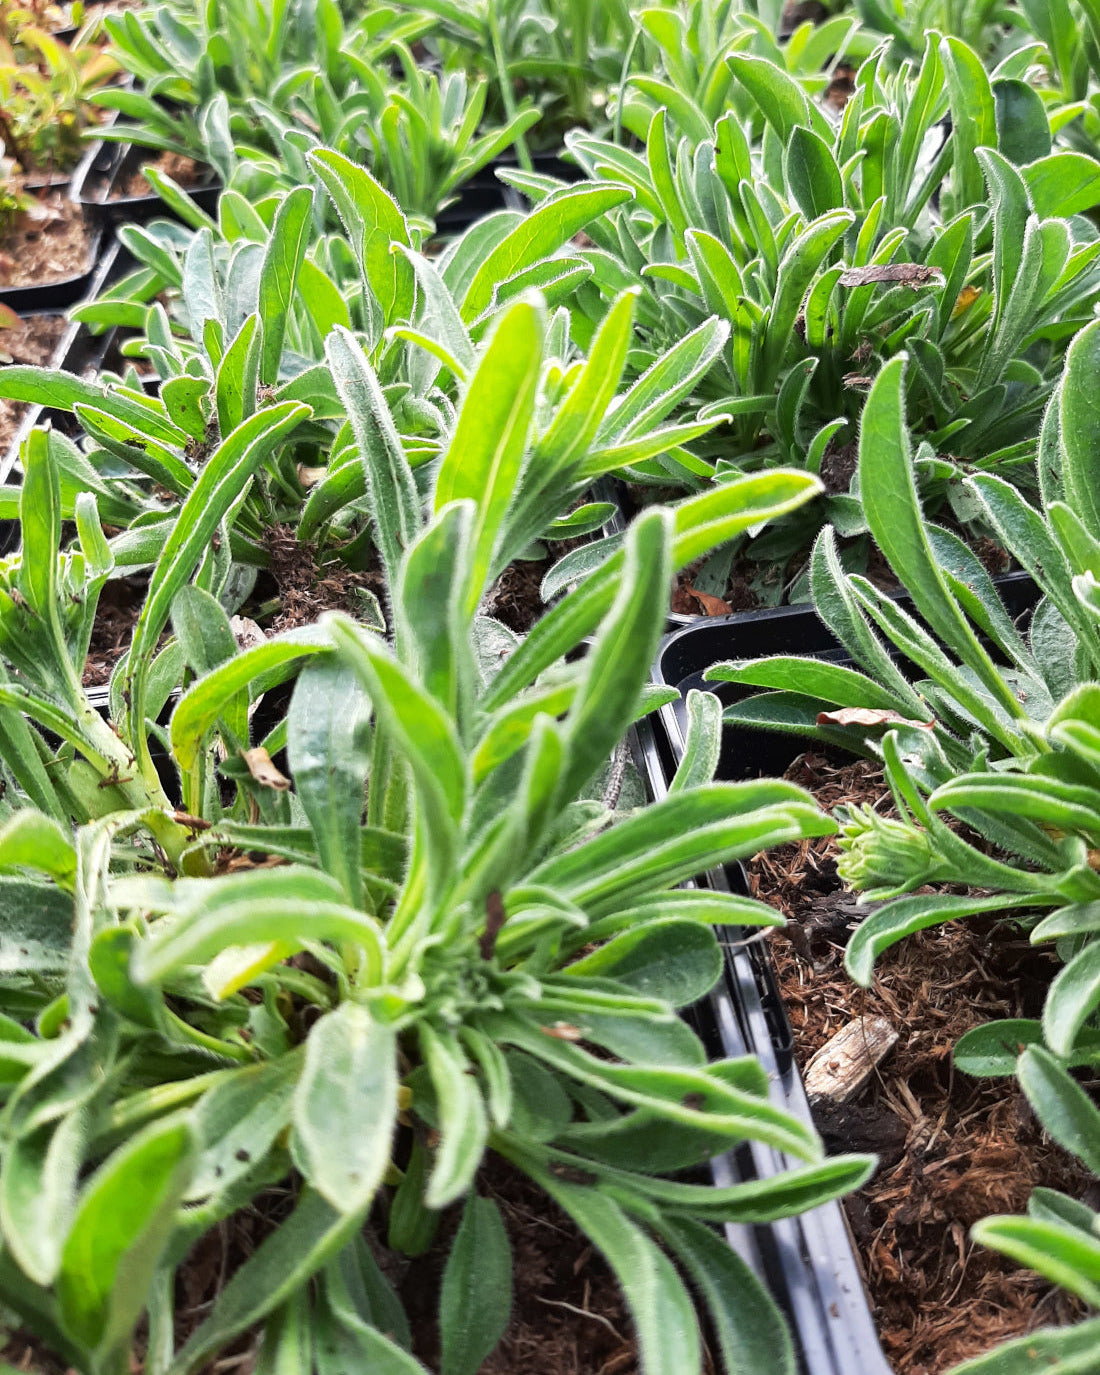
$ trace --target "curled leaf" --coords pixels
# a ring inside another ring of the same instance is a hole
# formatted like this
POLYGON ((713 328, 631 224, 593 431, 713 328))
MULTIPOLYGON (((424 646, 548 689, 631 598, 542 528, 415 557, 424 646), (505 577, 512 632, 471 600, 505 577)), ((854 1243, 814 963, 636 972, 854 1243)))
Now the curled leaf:
POLYGON ((854 287, 883 283, 907 285, 915 289, 926 286, 945 286, 944 273, 937 267, 920 264, 898 263, 886 263, 850 268, 844 271, 837 280, 841 287, 854 287))
POLYGON ((290 788, 290 782, 273 763, 266 749, 260 746, 239 752, 252 778, 262 786, 284 792, 290 788))
POLYGON ((901 725, 928 730, 935 730, 936 720, 920 721, 905 717, 895 711, 887 709, 842 708, 837 710, 819 713, 817 717, 817 725, 863 726, 867 727, 901 725))
POLYGON ((731 604, 720 598, 700 591, 689 585, 685 590, 698 602, 704 614, 708 616, 722 616, 730 614, 732 610, 731 604))

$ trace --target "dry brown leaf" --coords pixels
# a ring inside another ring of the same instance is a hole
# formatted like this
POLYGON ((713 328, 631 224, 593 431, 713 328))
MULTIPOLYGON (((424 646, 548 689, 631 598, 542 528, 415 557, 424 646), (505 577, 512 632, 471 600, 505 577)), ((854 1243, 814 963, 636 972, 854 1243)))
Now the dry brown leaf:
POLYGON ((689 585, 685 590, 696 599, 702 609, 704 614, 708 616, 722 616, 730 614, 732 610, 731 605, 720 598, 700 591, 689 585))
POLYGON ((837 281, 841 287, 853 287, 883 283, 907 285, 915 289, 932 285, 940 286, 945 285, 945 276, 939 268, 920 264, 892 263, 850 268, 843 272, 837 281))
POLYGON ((968 309, 977 301, 982 294, 980 289, 971 285, 967 285, 961 290, 951 315, 952 320, 968 309))
POLYGON ((262 628, 251 618, 234 615, 230 620, 230 627, 239 647, 244 651, 264 643, 267 638, 262 628))
POLYGON ((920 721, 907 718, 892 710, 882 710, 855 708, 844 708, 834 711, 818 713, 817 725, 835 724, 842 726, 855 725, 868 726, 891 725, 905 725, 930 730, 935 729, 936 721, 920 721))
POLYGON ((262 786, 271 788, 278 791, 284 791, 290 788, 290 782, 273 763, 267 751, 261 746, 239 752, 253 779, 262 786))

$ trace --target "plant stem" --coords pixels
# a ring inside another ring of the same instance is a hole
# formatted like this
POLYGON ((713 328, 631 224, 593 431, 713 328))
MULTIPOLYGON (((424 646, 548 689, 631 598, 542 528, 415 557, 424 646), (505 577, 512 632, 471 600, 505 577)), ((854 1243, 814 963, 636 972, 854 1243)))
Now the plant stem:
MULTIPOLYGON (((497 8, 498 0, 489 0, 488 9, 488 22, 495 63, 507 122, 514 120, 517 114, 517 109, 505 58, 497 8)), ((521 131, 515 142, 518 161, 523 169, 529 172, 534 171, 525 136, 521 131)))

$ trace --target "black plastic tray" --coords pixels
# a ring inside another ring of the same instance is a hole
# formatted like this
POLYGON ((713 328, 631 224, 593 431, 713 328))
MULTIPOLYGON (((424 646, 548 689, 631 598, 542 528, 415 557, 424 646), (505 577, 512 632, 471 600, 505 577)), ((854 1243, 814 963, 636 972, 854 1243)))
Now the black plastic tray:
MULTIPOLYGON (((663 638, 654 670, 654 681, 681 689, 681 700, 661 710, 665 727, 672 739, 679 739, 684 717, 683 695, 692 687, 711 691, 728 705, 760 690, 730 683, 705 683, 702 675, 712 664, 724 660, 779 654, 812 655, 849 663, 848 654, 828 630, 809 603, 737 613, 724 617, 699 617, 663 638)), ((752 757, 755 774, 779 774, 791 763, 791 736, 775 731, 742 727, 735 733, 725 731, 719 770, 722 777, 738 777, 743 756, 752 757)), ((1031 575, 1021 571, 998 576, 993 581, 1009 613, 1016 618, 1033 610, 1040 592, 1031 575)), ((900 606, 913 611, 912 599, 905 593, 894 597, 900 606)))
MULTIPOLYGON (((101 141, 90 147, 73 173, 70 188, 71 199, 107 224, 144 223, 153 217, 177 219, 175 211, 153 191, 137 196, 128 195, 112 196, 113 189, 144 164, 155 161, 159 152, 135 144, 101 141)), ((207 179, 198 185, 182 188, 200 209, 211 215, 216 215, 218 199, 223 188, 221 180, 211 167, 207 179)))
MULTIPOLYGON (((885 1375, 890 1370, 875 1331, 852 1238, 841 1204, 835 1203, 757 1231, 761 1261, 774 1293, 789 1316, 805 1375, 885 1375)), ((755 688, 727 683, 704 683, 703 671, 720 660, 791 652, 850 663, 847 653, 810 608, 790 606, 720 618, 704 618, 663 638, 651 677, 656 683, 677 688, 681 696, 637 727, 637 754, 652 796, 662 796, 683 753, 686 716, 684 697, 691 688, 706 688, 728 704, 753 693, 755 688)), ((808 1122, 814 1122, 794 1057, 794 1038, 766 944, 755 931, 726 929, 721 935, 726 944, 725 980, 712 1002, 726 1055, 755 1054, 768 1072, 774 1102, 808 1122)), ((728 780, 781 775, 803 746, 788 734, 739 726, 724 730, 717 777, 728 780)), ((1009 613, 1017 618, 1033 610, 1040 591, 1028 574, 1016 572, 995 580, 1009 613)), ((749 1142, 739 1153, 738 1164, 764 1179, 793 1164, 772 1148, 749 1142)), ((734 864, 700 877, 700 884, 747 893, 743 869, 734 864)), ((901 595, 897 601, 911 608, 911 599, 901 595)))
MULTIPOLYGON (((50 366, 75 373, 98 372, 106 340, 105 336, 95 337, 83 326, 74 322, 65 331, 50 362, 50 366)), ((32 404, 21 422, 7 451, 0 455, 0 483, 13 483, 19 464, 19 452, 24 439, 34 426, 47 422, 70 432, 74 427, 73 417, 70 412, 32 404)), ((111 278, 118 266, 121 250, 117 242, 111 241, 99 263, 93 279, 89 285, 89 296, 97 294, 111 278)), ((0 553, 8 553, 18 540, 18 528, 15 522, 0 521, 0 553)))
MULTIPOLYGON (((458 189, 457 199, 439 213, 435 221, 437 234, 449 236, 462 232, 484 216, 503 209, 523 209, 527 202, 519 191, 508 186, 496 176, 496 170, 515 171, 520 167, 515 156, 502 155, 476 173, 458 189)), ((530 155, 534 171, 566 181, 575 181, 583 178, 583 171, 574 164, 563 161, 556 153, 537 152, 530 155)))
POLYGON ((78 273, 57 281, 0 287, 0 303, 20 314, 31 314, 62 310, 87 297, 101 265, 101 251, 104 246, 104 231, 102 226, 85 215, 86 225, 89 231, 87 241, 87 268, 78 273))
MULTIPOLYGON (((891 1375, 872 1320, 861 1269, 841 1204, 834 1202, 770 1225, 726 1227, 728 1241, 765 1282, 788 1320, 802 1375, 891 1375)), ((692 1018, 712 1055, 757 1057, 768 1075, 772 1102, 808 1123, 813 1120, 794 1058, 794 1039, 767 951, 758 934, 725 927, 717 932, 726 949, 724 976, 704 1004, 692 1010, 692 1018)), ((800 1163, 772 1147, 751 1141, 711 1163, 714 1182, 719 1185, 750 1179, 770 1179, 800 1163)), ((639 723, 634 733, 635 756, 652 799, 663 797, 676 763, 674 747, 650 718, 639 723)), ((740 865, 730 865, 699 877, 700 885, 735 891, 747 890, 740 865)))

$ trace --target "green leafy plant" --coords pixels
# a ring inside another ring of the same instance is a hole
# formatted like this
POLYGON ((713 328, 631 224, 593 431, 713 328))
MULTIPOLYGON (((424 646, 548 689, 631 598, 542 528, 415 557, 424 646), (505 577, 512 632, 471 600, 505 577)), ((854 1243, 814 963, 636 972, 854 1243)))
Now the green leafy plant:
POLYGON ((301 158, 309 145, 330 147, 366 164, 407 214, 433 220, 465 182, 515 143, 541 116, 532 107, 519 112, 502 128, 485 127, 482 123, 488 86, 482 78, 469 85, 464 72, 437 74, 420 70, 410 52, 401 49, 405 78, 401 85, 388 88, 382 102, 371 109, 372 97, 346 98, 338 104, 318 101, 319 89, 314 87, 312 100, 296 102, 289 118, 282 118, 269 107, 255 107, 276 141, 292 131, 315 130, 302 143, 301 158))
POLYGON ((616 128, 626 129, 644 143, 653 114, 664 107, 672 124, 696 144, 712 139, 716 122, 729 111, 742 121, 756 112, 751 94, 738 85, 730 59, 742 53, 765 59, 794 77, 806 95, 814 97, 825 91, 841 62, 857 63, 870 54, 873 46, 860 32, 858 22, 849 14, 836 14, 817 24, 804 20, 779 41, 783 7, 770 6, 772 13, 756 13, 756 6, 728 4, 723 0, 692 0, 680 6, 650 6, 639 11, 639 45, 635 48, 629 76, 623 81, 615 114, 616 128))
MULTIPOLYGON (((1089 318, 1100 284, 1095 235, 1079 214, 1100 194, 1096 165, 1074 153, 1051 152, 1050 132, 1037 96, 1032 142, 1025 116, 1006 122, 996 112, 1020 93, 1012 67, 990 82, 961 43, 932 38, 920 69, 886 73, 879 53, 863 64, 841 122, 833 127, 787 74, 764 58, 735 52, 726 63, 759 104, 766 124, 759 149, 736 114, 726 113, 705 142, 670 138, 665 110, 654 114, 644 155, 589 136, 571 137, 571 151, 598 186, 607 177, 631 187, 635 196, 588 226, 596 246, 583 252, 594 273, 579 299, 597 310, 604 295, 630 281, 638 287, 639 359, 714 314, 730 325, 729 342, 694 394, 729 419, 686 455, 632 468, 634 482, 692 487, 774 463, 799 463, 827 478, 824 498, 747 550, 748 558, 782 567, 803 557, 824 522, 850 541, 867 532, 848 452, 867 390, 883 365, 905 348, 914 362, 906 376, 906 414, 922 442, 917 469, 924 502, 966 526, 975 516, 962 479, 977 469, 995 471, 1029 488, 1041 414, 1057 379, 1066 343, 1089 318), (949 110, 955 126, 948 139, 937 126, 949 110)), ((552 185, 546 178, 512 176, 536 200, 552 185)), ((867 559, 866 540, 844 551, 854 567, 867 559)))
POLYGON ((263 143, 261 123, 249 107, 253 98, 271 102, 280 110, 296 89, 315 82, 336 103, 363 87, 376 91, 385 88, 374 67, 385 62, 392 41, 415 39, 422 25, 381 4, 348 27, 335 0, 310 5, 300 0, 273 8, 251 0, 219 0, 202 10, 185 11, 169 4, 108 16, 104 22, 114 60, 136 79, 134 88, 103 91, 95 103, 120 112, 126 119, 104 132, 105 136, 210 161, 222 171, 245 150, 279 151, 263 143))
POLYGON ((0 135, 8 155, 16 158, 25 173, 45 169, 69 170, 79 158, 84 130, 93 123, 91 97, 117 74, 118 67, 112 58, 87 41, 67 45, 38 27, 24 26, 19 32, 18 47, 0 36, 0 135))
MULTIPOLYGON (((466 5, 452 0, 398 0, 403 8, 434 20, 426 40, 447 65, 456 58, 472 71, 494 78, 502 117, 510 123, 516 116, 517 94, 529 95, 542 113, 540 134, 559 133, 578 124, 588 127, 605 122, 608 89, 618 80, 634 27, 628 6, 621 0, 567 0, 559 5, 543 0, 480 0, 466 5)), ((531 166, 525 140, 521 137, 516 145, 521 165, 531 166)))
MULTIPOLYGON (((954 1049, 957 1065, 973 1075, 1016 1072, 1046 1130, 1095 1169, 1090 1143, 1096 1110, 1066 1069, 1098 1064, 1100 881, 1095 859, 1100 851, 1100 597, 1100 529, 1095 504, 1096 418, 1092 400, 1100 327, 1093 323, 1071 343, 1061 384, 1046 416, 1037 469, 1045 510, 1032 508, 1011 484, 991 473, 966 480, 990 527, 1035 579, 1041 596, 1025 635, 1018 629, 973 553, 954 536, 925 522, 920 509, 903 411, 903 359, 887 364, 869 396, 860 438, 860 487, 871 531, 909 594, 919 619, 861 577, 843 573, 829 531, 814 550, 813 587, 818 611, 857 666, 778 657, 714 667, 708 677, 773 689, 727 708, 729 721, 808 733, 883 760, 893 815, 868 807, 840 810, 840 878, 878 906, 858 927, 846 951, 846 967, 858 983, 870 984, 878 956, 915 931, 980 914, 1001 915, 1004 928, 1027 931, 1033 944, 1052 942, 1065 964, 1048 989, 1040 1019, 993 1021, 966 1034, 954 1049), (894 656, 901 656, 925 676, 904 676, 894 656)), ((975 1226, 973 1237, 1037 1269, 1091 1303, 1092 1214, 1081 1202, 1038 1190, 1026 1219, 991 1218, 975 1226)), ((1049 1362, 1088 1349, 1093 1326, 1046 1333, 961 1367, 968 1372, 1021 1368, 1038 1352, 1049 1362)))
MULTIPOLYGON (((0 834, 0 865, 37 876, 0 882, 12 912, 34 891, 38 935, 0 985, 0 1004, 27 1009, 27 975, 40 1007, 37 1035, 13 1032, 0 1193, 3 1299, 66 1360, 93 1375, 126 1369, 132 1324, 149 1307, 148 1366, 179 1375, 197 1368, 247 1328, 267 1319, 262 1364, 276 1368, 294 1351, 336 1349, 412 1371, 407 1324, 359 1233, 382 1195, 388 1200, 390 1245, 413 1253, 428 1244, 439 1210, 467 1196, 442 1287, 444 1369, 475 1369, 507 1319, 507 1245, 493 1204, 475 1193, 478 1167, 489 1148, 544 1187, 607 1256, 630 1302, 647 1368, 679 1375, 702 1364, 694 1305, 675 1265, 700 1284, 720 1349, 733 1369, 750 1350, 793 1370, 789 1339, 757 1282, 704 1224, 784 1217, 860 1184, 870 1165, 861 1155, 825 1161, 813 1132, 769 1103, 765 1077, 751 1061, 711 1062, 673 1009, 706 992, 722 964, 710 923, 776 921, 760 903, 674 886, 709 865, 832 825, 789 783, 711 784, 695 769, 663 804, 614 816, 590 786, 631 720, 654 700, 643 688, 672 571, 745 525, 776 515, 813 492, 813 480, 791 472, 752 476, 637 522, 620 558, 550 611, 523 643, 475 615, 507 524, 515 465, 497 449, 452 451, 436 473, 427 527, 416 520, 412 472, 391 448, 391 482, 369 490, 392 593, 392 643, 343 617, 239 651, 220 603, 213 532, 235 507, 263 448, 297 418, 293 402, 251 416, 209 461, 158 561, 120 685, 121 719, 85 727, 75 688, 56 684, 77 725, 28 687, 42 665, 77 662, 63 625, 82 566, 57 552, 60 500, 46 436, 31 438, 23 560, 12 566, 35 636, 18 598, 0 602, 1 648, 15 676, 3 699, 59 732, 94 770, 108 735, 131 773, 98 790, 99 810, 69 840, 50 804, 71 781, 39 746, 24 743, 51 791, 25 795, 0 834), (206 1319, 178 1351, 172 1342, 172 1274, 196 1239, 295 1167, 303 1177, 295 1208, 231 1279, 206 1319), (805 1163, 769 1181, 716 1189, 665 1177, 746 1136, 770 1141, 805 1163), (286 743, 293 788, 241 767, 254 699, 300 669, 288 713, 265 743, 273 754, 286 743), (148 745, 155 686, 179 679, 193 673, 162 738, 179 781, 181 808, 156 794, 148 745), (209 875, 224 849, 286 861, 209 875), (470 1307, 470 1265, 502 1278, 470 1307), (226 808, 218 772, 256 809, 226 808), (169 614, 177 637, 151 657, 169 614), (308 949, 316 974, 289 958, 308 949)), ((101 579, 107 556, 90 496, 80 506, 84 567, 101 579)), ((378 386, 361 347, 337 334, 342 373, 366 396, 378 386)), ((699 755, 714 757, 717 717, 698 713, 699 755)), ((18 759, 5 730, 4 767, 18 759)))

